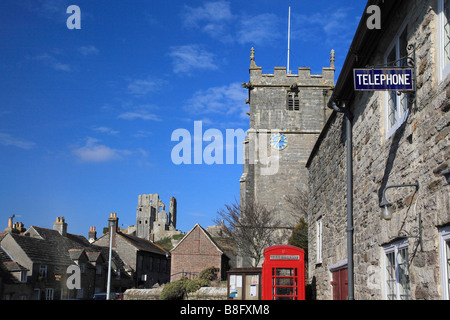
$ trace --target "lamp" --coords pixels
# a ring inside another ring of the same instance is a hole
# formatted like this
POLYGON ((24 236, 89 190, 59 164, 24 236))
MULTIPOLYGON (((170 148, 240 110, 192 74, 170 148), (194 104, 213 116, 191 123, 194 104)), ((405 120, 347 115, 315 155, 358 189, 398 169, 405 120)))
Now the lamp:
POLYGON ((392 205, 393 204, 388 201, 387 201, 385 193, 386 193, 387 189, 391 188, 408 187, 415 187, 417 192, 419 185, 417 179, 414 184, 393 185, 385 187, 382 193, 382 198, 380 203, 379 204, 380 208, 382 208, 381 217, 382 218, 386 220, 391 220, 393 211, 392 209, 392 205))

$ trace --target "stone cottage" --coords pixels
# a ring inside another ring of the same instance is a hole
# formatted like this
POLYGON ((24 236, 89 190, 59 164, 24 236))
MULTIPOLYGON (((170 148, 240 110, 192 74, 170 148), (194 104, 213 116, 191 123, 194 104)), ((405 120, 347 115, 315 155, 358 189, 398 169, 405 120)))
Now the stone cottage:
MULTIPOLYGON (((31 225, 26 231, 21 222, 13 225, 11 221, 5 230, 5 234, 0 238, 0 275, 3 281, 0 285, 0 299, 25 300, 54 300, 77 299, 91 299, 95 293, 106 291, 107 275, 107 263, 108 253, 106 249, 93 245, 84 237, 67 232, 68 225, 63 217, 57 217, 52 230, 31 225), (67 281, 72 273, 68 267, 79 266, 79 287, 69 287, 67 281)), ((124 264, 116 254, 112 258, 115 274, 122 273, 121 279, 114 278, 112 284, 116 287, 121 287, 125 289, 130 286, 130 278, 124 271, 124 264)))
POLYGON ((333 111, 319 137, 307 162, 309 173, 309 276, 315 298, 322 299, 449 299, 450 217, 449 175, 450 159, 449 137, 450 129, 449 103, 450 93, 449 79, 450 65, 450 0, 392 1, 369 0, 366 7, 374 5, 380 9, 380 28, 368 28, 369 13, 363 15, 328 105, 333 111), (355 91, 352 72, 354 68, 375 68, 380 67, 411 67, 416 72, 415 91, 404 92, 390 91, 355 91), (382 202, 389 202, 391 215, 383 214, 382 202))
POLYGON ((168 252, 164 249, 151 241, 133 235, 120 232, 118 226, 118 218, 116 213, 111 213, 108 222, 114 226, 103 235, 92 243, 102 247, 109 248, 110 238, 110 233, 112 236, 112 249, 121 259, 124 263, 128 271, 133 277, 133 287, 142 288, 150 288, 155 284, 162 284, 170 281, 170 258, 168 252))

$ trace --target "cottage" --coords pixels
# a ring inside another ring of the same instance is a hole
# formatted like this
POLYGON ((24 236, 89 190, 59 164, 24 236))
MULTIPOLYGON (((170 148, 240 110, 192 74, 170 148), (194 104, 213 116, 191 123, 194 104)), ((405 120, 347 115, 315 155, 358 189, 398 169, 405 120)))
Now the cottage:
POLYGON ((315 297, 319 299, 449 299, 450 208, 449 163, 450 156, 449 139, 450 128, 449 105, 450 40, 449 36, 450 0, 406 1, 383 1, 371 0, 366 4, 379 6, 381 14, 381 29, 368 29, 366 22, 368 15, 363 15, 328 105, 333 111, 319 137, 307 162, 309 173, 309 275, 315 297), (356 68, 381 67, 391 68, 410 67, 415 70, 415 90, 407 92, 387 91, 355 91, 352 72, 356 68))

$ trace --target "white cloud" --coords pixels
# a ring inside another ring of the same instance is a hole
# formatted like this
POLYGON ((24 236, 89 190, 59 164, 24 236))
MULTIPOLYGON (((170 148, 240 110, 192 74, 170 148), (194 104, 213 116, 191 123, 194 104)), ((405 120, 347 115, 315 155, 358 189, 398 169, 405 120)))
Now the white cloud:
POLYGON ((213 37, 219 37, 223 38, 227 33, 229 28, 229 22, 233 20, 234 18, 230 8, 230 3, 226 1, 218 1, 214 2, 208 2, 199 7, 195 8, 185 6, 183 14, 184 22, 185 27, 198 29, 213 37))
POLYGON ((58 60, 53 56, 46 53, 41 55, 40 55, 33 58, 33 59, 41 62, 49 66, 55 70, 68 72, 72 71, 72 68, 67 64, 63 63, 58 60))
POLYGON ((269 43, 281 37, 281 34, 277 30, 279 29, 280 21, 279 17, 277 15, 269 13, 248 17, 242 17, 239 25, 240 27, 237 33, 237 38, 239 43, 243 44, 247 43, 258 44, 260 45, 269 43))
POLYGON ((155 114, 154 112, 157 108, 158 107, 150 104, 142 104, 144 105, 140 105, 134 106, 135 105, 130 105, 126 107, 128 110, 119 114, 118 118, 120 119, 129 120, 133 120, 137 119, 157 121, 162 121, 162 120, 159 115, 155 114))
POLYGON ((218 69, 217 65, 214 62, 214 55, 197 45, 184 45, 182 46, 175 46, 170 48, 171 52, 169 55, 173 60, 173 71, 176 73, 185 73, 190 74, 193 70, 197 69, 210 70, 214 70, 218 69))
POLYGON ((338 8, 338 9, 325 12, 319 12, 308 16, 301 14, 293 17, 292 34, 292 38, 295 39, 306 42, 318 42, 332 44, 339 44, 346 43, 351 41, 354 33, 354 29, 357 25, 358 21, 353 24, 348 22, 353 21, 348 15, 348 10, 345 8, 338 8))
POLYGON ((92 55, 96 55, 100 52, 99 51, 95 46, 91 45, 87 46, 83 46, 78 48, 78 50, 81 54, 85 56, 92 55))
POLYGON ((163 83, 161 80, 148 78, 146 79, 135 79, 129 80, 129 83, 127 87, 128 92, 132 95, 141 96, 146 95, 149 93, 158 91, 163 83))
POLYGON ((81 147, 74 149, 73 152, 78 158, 81 162, 92 162, 97 163, 120 159, 123 155, 127 155, 132 153, 127 150, 122 150, 111 148, 105 145, 98 144, 99 140, 94 138, 88 137, 85 145, 81 147))
POLYGON ((120 133, 120 132, 111 128, 103 126, 99 126, 101 127, 94 127, 93 130, 98 132, 103 133, 110 135, 116 135, 120 133))
POLYGON ((142 110, 138 110, 140 111, 133 111, 125 112, 119 115, 118 118, 126 120, 131 120, 140 119, 145 120, 162 121, 161 119, 158 115, 147 112, 149 111, 142 110))
POLYGON ((226 1, 205 2, 202 6, 196 8, 185 6, 183 14, 183 21, 185 28, 198 30, 214 38, 226 43, 236 41, 241 44, 251 43, 260 45, 270 43, 281 36, 280 29, 282 21, 276 14, 268 13, 256 15, 240 14, 234 14, 231 10, 230 2, 226 1))
POLYGON ((0 144, 6 146, 14 146, 23 149, 28 150, 34 148, 36 144, 33 142, 18 138, 11 135, 10 134, 0 133, 0 144))
POLYGON ((246 112, 248 112, 248 105, 245 104, 245 101, 248 97, 248 92, 244 89, 243 89, 239 83, 234 83, 218 87, 214 87, 204 90, 197 91, 185 106, 185 110, 191 113, 198 114, 218 114, 229 115, 238 114, 240 118, 246 118, 246 112))

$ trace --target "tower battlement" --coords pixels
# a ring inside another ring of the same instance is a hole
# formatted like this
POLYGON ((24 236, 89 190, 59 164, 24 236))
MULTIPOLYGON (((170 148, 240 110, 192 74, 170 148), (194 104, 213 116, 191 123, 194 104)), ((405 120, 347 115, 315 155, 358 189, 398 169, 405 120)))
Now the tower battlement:
POLYGON ((276 86, 289 87, 293 85, 296 85, 300 87, 305 86, 313 86, 318 87, 322 86, 327 87, 334 86, 334 82, 335 68, 334 64, 335 60, 335 55, 334 50, 331 50, 330 57, 330 67, 322 67, 322 74, 311 74, 311 67, 298 67, 298 74, 286 73, 286 67, 274 67, 274 72, 271 74, 262 74, 262 68, 256 65, 254 53, 254 49, 252 47, 250 59, 251 61, 249 71, 250 75, 250 79, 249 83, 243 84, 243 86, 249 88, 257 86, 276 86))

